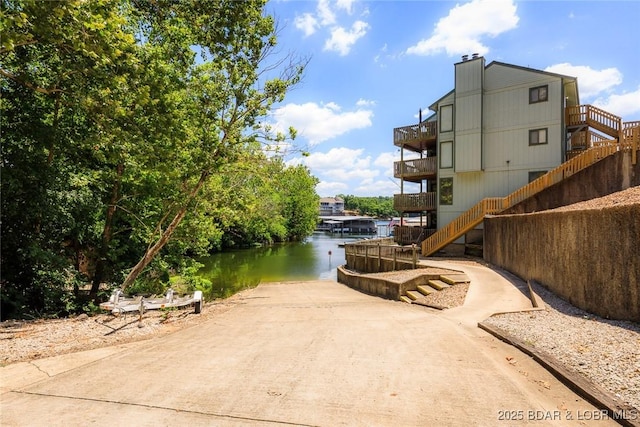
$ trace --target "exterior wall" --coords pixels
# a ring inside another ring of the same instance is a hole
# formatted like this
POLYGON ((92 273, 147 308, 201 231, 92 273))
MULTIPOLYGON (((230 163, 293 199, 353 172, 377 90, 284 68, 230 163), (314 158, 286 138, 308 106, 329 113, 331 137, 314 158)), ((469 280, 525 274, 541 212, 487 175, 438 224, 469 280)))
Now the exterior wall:
POLYGON ((473 172, 482 170, 483 136, 482 132, 483 120, 483 93, 485 62, 484 58, 479 58, 460 62, 455 65, 455 119, 454 168, 456 172, 473 172))
POLYGON ((499 170, 522 171, 543 170, 551 169, 562 163, 564 138, 563 133, 564 105, 561 77, 497 64, 489 67, 486 74, 484 114, 485 148, 485 171, 499 170), (528 138, 529 130, 547 128, 548 144, 530 147, 528 138), (529 104, 529 88, 544 85, 548 86, 548 101, 529 104))
POLYGON ((454 141, 454 168, 438 169, 438 192, 440 178, 453 178, 453 205, 437 205, 438 228, 445 226, 482 199, 488 197, 503 197, 528 183, 530 172, 549 171, 562 163, 564 139, 564 95, 562 77, 553 74, 497 63, 485 67, 483 57, 456 64, 456 86, 454 92, 438 101, 438 107, 454 102, 455 132, 439 133, 438 141, 454 141), (548 85, 548 101, 533 104, 529 104, 529 88, 548 85), (547 144, 529 145, 529 130, 547 128, 547 144))
POLYGON ((340 198, 326 197, 328 198, 320 198, 320 216, 344 215, 344 201, 340 198))
POLYGON ((439 274, 424 274, 413 278, 405 282, 397 282, 379 277, 369 275, 367 276, 352 273, 343 266, 337 268, 337 278, 338 282, 363 292, 373 295, 393 300, 399 300, 401 296, 406 294, 407 291, 416 290, 418 286, 427 284, 429 280, 435 279, 439 279, 439 274))
POLYGON ((485 219, 484 256, 487 261, 511 271, 524 279, 534 279, 577 306, 604 317, 640 321, 640 215, 640 205, 630 205, 597 210, 554 212, 540 212, 566 205, 597 198, 632 187, 640 186, 640 162, 632 165, 630 152, 618 152, 509 209, 505 214, 485 219))
POLYGON ((635 204, 596 210, 554 211, 529 214, 499 216, 485 219, 484 256, 488 262, 506 269, 526 280, 536 280, 572 304, 602 317, 640 322, 640 205, 635 204))

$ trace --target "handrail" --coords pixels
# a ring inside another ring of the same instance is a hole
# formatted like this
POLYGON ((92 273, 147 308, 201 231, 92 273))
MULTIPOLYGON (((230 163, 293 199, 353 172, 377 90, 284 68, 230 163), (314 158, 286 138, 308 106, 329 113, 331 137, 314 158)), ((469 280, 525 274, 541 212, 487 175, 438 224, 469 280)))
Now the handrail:
POLYGON ((573 126, 586 125, 599 130, 614 138, 618 138, 622 129, 622 121, 621 117, 615 115, 591 105, 580 105, 576 106, 570 106, 566 107, 565 112, 566 125, 570 127, 573 126))
POLYGON ((437 170, 437 157, 428 157, 420 159, 413 159, 394 162, 394 177, 398 178, 406 176, 421 176, 427 174, 435 174, 437 170))
POLYGON ((397 145, 417 140, 435 138, 437 133, 437 121, 431 121, 397 128, 394 128, 394 145, 397 145))
MULTIPOLYGON (((581 154, 567 161, 540 177, 503 198, 485 198, 447 225, 422 242, 422 255, 427 256, 431 254, 452 242, 481 223, 485 215, 499 212, 509 208, 587 167, 627 146, 626 141, 625 144, 615 145, 602 145, 593 147, 586 150, 581 154)), ((630 143, 636 145, 629 145, 634 153, 640 148, 640 142, 635 141, 640 139, 640 130, 634 130, 630 143)))
POLYGON ((632 164, 636 165, 638 152, 640 148, 640 121, 634 121, 623 123, 621 118, 591 105, 581 105, 566 107, 566 126, 573 126, 587 125, 601 131, 617 140, 607 139, 590 131, 590 142, 585 150, 540 177, 503 198, 485 198, 457 218, 422 242, 422 255, 427 256, 431 254, 452 242, 481 223, 485 215, 502 211, 511 207, 593 164, 598 161, 618 151, 632 151, 632 164))
POLYGON ((349 264, 349 257, 363 257, 366 261, 362 272, 366 273, 381 272, 382 259, 392 261, 392 269, 395 270, 397 261, 409 261, 413 269, 417 268, 418 264, 418 248, 414 243, 410 246, 387 245, 382 242, 383 239, 379 239, 373 244, 368 241, 361 241, 345 244, 345 256, 349 264), (378 259, 376 271, 368 271, 367 259, 378 259))
POLYGON ((394 198, 393 205, 395 210, 401 212, 419 210, 432 210, 436 209, 436 192, 423 192, 421 193, 412 193, 394 194, 394 198))

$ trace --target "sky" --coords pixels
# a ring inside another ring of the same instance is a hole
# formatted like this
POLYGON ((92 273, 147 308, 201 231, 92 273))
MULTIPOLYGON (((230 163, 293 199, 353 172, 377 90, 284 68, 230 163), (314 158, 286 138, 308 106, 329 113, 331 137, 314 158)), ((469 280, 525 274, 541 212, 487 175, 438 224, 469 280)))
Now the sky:
POLYGON ((265 10, 275 17, 279 28, 278 46, 281 53, 309 59, 302 81, 288 93, 284 101, 274 106, 267 122, 275 129, 288 129, 291 125, 298 131, 294 144, 307 151, 309 156, 294 154, 287 159, 290 164, 305 164, 319 181, 316 190, 320 197, 331 197, 340 194, 359 196, 390 196, 400 192, 399 180, 393 178, 393 162, 400 159, 399 148, 393 145, 393 128, 417 124, 421 108, 423 120, 433 113, 427 107, 454 88, 454 63, 460 62, 462 55, 480 54, 489 63, 496 61, 577 77, 581 104, 590 104, 622 117, 624 121, 640 120, 640 38, 637 33, 640 15, 640 1, 530 1, 496 0, 446 1, 269 0, 265 10))

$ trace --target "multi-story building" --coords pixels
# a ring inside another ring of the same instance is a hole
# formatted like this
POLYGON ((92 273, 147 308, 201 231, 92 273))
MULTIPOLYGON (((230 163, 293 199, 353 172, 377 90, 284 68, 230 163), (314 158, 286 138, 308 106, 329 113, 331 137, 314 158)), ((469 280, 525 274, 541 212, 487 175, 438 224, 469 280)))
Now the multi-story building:
POLYGON ((320 199, 320 216, 331 216, 344 215, 344 200, 339 197, 325 197, 320 199))
POLYGON ((621 118, 588 105, 580 105, 577 78, 494 61, 486 66, 484 58, 475 54, 470 58, 466 55, 455 66, 455 87, 430 106, 432 114, 424 120, 420 117, 419 123, 394 129, 394 145, 400 147, 401 160, 394 163, 394 176, 401 180, 401 193, 394 196, 394 208, 403 215, 419 214, 423 219, 419 227, 398 227, 394 237, 399 244, 421 243, 423 255, 428 255, 452 242, 464 243, 471 239, 475 228, 480 227, 485 214, 498 212, 521 199, 524 193, 517 197, 509 196, 524 191, 530 195, 532 186, 539 189, 543 181, 542 177, 559 166, 593 147, 608 146, 618 149, 626 140, 631 141, 631 131, 640 127, 640 122, 622 123, 621 118), (419 192, 407 192, 408 187, 419 188, 419 192))

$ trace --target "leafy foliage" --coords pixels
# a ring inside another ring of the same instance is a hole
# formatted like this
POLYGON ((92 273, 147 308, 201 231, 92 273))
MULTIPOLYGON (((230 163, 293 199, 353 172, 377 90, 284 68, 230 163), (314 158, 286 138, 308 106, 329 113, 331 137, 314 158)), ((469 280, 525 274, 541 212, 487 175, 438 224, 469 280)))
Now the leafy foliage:
POLYGON ((356 211, 361 215, 366 215, 379 218, 385 218, 397 216, 400 214, 393 209, 393 198, 391 197, 380 196, 376 197, 361 197, 350 195, 337 195, 344 200, 346 210, 351 210, 356 211))
POLYGON ((304 169, 286 167, 280 159, 264 155, 264 146, 284 141, 285 135, 265 133, 260 121, 300 78, 307 61, 275 57, 276 29, 273 18, 265 14, 263 0, 205 0, 198 2, 107 0, 48 2, 36 0, 4 1, 0 16, 0 29, 3 35, 0 50, 0 125, 2 129, 2 290, 2 317, 49 313, 63 315, 90 307, 81 289, 90 288, 91 299, 97 298, 104 284, 130 286, 132 291, 157 292, 167 286, 170 275, 181 274, 193 283, 193 257, 221 247, 301 238, 308 232, 313 210, 317 208, 314 178, 304 169))

